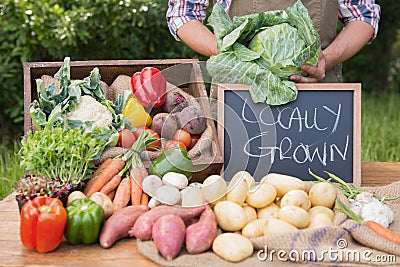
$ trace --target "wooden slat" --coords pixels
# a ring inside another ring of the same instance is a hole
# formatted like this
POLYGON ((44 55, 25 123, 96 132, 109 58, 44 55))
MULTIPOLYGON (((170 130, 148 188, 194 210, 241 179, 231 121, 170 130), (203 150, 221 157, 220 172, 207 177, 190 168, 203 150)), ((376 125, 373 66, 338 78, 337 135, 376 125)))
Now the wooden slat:
POLYGON ((361 170, 362 182, 362 186, 380 186, 388 184, 395 182, 400 181, 400 162, 363 162, 361 170))

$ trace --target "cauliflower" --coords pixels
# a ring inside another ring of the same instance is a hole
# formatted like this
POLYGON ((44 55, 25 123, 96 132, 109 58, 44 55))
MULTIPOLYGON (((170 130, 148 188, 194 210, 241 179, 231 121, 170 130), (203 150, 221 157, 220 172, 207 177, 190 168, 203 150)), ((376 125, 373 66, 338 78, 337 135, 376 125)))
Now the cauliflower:
POLYGON ((92 129, 98 127, 108 127, 111 125, 113 118, 112 114, 107 107, 103 105, 92 97, 88 95, 83 95, 80 99, 80 103, 76 106, 74 110, 66 114, 66 118, 69 120, 80 120, 86 122, 92 122, 92 129))

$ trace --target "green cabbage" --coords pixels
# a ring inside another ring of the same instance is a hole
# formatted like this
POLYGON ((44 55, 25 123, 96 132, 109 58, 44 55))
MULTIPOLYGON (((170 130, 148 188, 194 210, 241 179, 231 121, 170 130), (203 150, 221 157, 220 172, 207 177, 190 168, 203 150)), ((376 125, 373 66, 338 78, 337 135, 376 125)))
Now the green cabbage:
POLYGON ((249 91, 254 103, 265 102, 270 105, 281 105, 293 101, 297 98, 297 90, 294 82, 287 80, 291 74, 306 75, 299 67, 304 64, 316 65, 321 50, 319 36, 306 9, 301 2, 297 2, 285 10, 263 12, 239 17, 234 17, 232 21, 220 4, 215 4, 208 22, 213 29, 217 39, 218 55, 210 57, 207 61, 207 69, 210 75, 217 81, 221 83, 242 83, 250 85, 249 91))

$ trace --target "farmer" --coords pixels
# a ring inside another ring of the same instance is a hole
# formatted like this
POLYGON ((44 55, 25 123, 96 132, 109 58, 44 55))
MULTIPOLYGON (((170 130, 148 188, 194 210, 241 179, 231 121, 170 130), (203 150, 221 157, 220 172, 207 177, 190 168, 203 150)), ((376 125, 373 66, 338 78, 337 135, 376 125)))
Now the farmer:
MULTIPOLYGON (((307 8, 316 28, 320 34, 322 50, 320 54, 317 66, 303 65, 302 69, 308 73, 307 77, 291 74, 290 79, 295 82, 342 82, 341 63, 353 56, 364 46, 376 37, 380 15, 380 6, 373 0, 302 0, 303 5, 307 8), (336 30, 338 19, 346 26, 338 35, 336 30)), ((203 23, 205 19, 205 10, 209 5, 209 0, 169 0, 169 6, 166 16, 170 31, 175 38, 182 41, 197 52, 208 57, 217 54, 217 45, 215 36, 203 23)), ((285 9, 296 2, 296 0, 279 1, 263 0, 217 0, 229 14, 231 17, 272 10, 280 10, 285 9)))

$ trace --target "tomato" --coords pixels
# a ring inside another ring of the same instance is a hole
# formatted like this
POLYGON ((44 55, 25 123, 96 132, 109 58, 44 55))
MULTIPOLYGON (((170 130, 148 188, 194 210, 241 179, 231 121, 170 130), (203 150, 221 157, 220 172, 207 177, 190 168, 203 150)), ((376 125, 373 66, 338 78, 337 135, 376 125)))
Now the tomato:
POLYGON ((194 147, 194 146, 198 141, 200 139, 201 135, 197 134, 193 134, 192 136, 191 134, 191 142, 189 146, 187 147, 190 148, 194 147))
POLYGON ((186 147, 190 146, 191 142, 191 136, 189 132, 185 130, 182 129, 178 129, 174 134, 172 139, 184 143, 186 147))
POLYGON ((159 134, 153 130, 145 126, 141 126, 143 127, 138 127, 134 134, 136 138, 137 139, 143 130, 145 130, 149 132, 153 137, 159 139, 148 145, 153 147, 155 148, 148 148, 145 150, 152 151, 153 151, 160 147, 161 143, 161 140, 159 134))
POLYGON ((124 129, 119 131, 119 137, 117 145, 118 147, 127 148, 131 148, 134 143, 136 140, 136 139, 133 132, 128 129, 124 129))
POLYGON ((186 145, 182 142, 174 140, 169 140, 165 142, 163 146, 164 151, 170 148, 177 147, 183 148, 186 152, 187 150, 187 149, 186 145))

